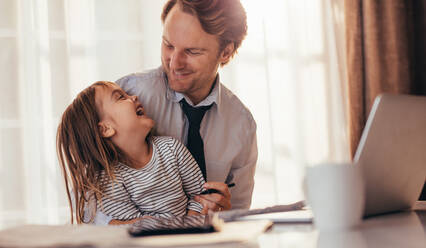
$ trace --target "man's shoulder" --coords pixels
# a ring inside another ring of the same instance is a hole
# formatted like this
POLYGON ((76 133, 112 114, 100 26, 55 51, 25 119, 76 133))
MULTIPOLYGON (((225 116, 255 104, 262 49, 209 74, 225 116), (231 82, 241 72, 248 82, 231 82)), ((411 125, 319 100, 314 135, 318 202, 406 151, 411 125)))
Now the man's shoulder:
POLYGON ((140 88, 142 88, 149 87, 150 89, 163 86, 165 85, 161 82, 164 82, 164 73, 161 66, 159 68, 147 70, 142 72, 137 73, 133 73, 120 78, 116 82, 120 87, 127 91, 130 90, 136 90, 140 88))
POLYGON ((247 107, 232 91, 222 84, 221 85, 221 97, 220 101, 221 107, 227 115, 227 118, 231 118, 233 122, 245 123, 247 125, 252 126, 256 129, 256 124, 251 112, 247 107))

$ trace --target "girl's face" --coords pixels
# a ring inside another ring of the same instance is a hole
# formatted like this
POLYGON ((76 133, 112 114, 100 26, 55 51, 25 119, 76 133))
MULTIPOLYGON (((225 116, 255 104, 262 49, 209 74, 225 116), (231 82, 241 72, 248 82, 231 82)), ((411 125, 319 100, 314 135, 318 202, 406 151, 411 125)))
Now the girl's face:
POLYGON ((99 126, 101 133, 104 137, 112 137, 115 139, 123 139, 123 141, 130 139, 144 139, 150 132, 154 125, 154 121, 145 115, 144 110, 137 98, 137 96, 130 96, 117 85, 114 83, 107 83, 106 87, 97 86, 95 92, 95 97, 97 108, 99 112, 100 120, 99 126))

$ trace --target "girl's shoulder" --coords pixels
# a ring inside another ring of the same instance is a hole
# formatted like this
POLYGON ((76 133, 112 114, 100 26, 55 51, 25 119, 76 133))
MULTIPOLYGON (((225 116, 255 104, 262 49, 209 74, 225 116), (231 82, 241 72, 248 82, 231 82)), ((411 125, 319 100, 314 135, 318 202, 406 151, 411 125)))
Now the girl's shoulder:
POLYGON ((155 144, 158 148, 158 146, 162 146, 166 145, 171 146, 175 146, 179 141, 176 139, 170 136, 152 136, 151 141, 152 139, 153 144, 155 144))
POLYGON ((156 148, 159 153, 161 153, 165 151, 166 150, 172 151, 174 153, 179 150, 181 150, 184 146, 180 141, 173 137, 169 136, 152 136, 152 138, 151 139, 153 144, 156 148))

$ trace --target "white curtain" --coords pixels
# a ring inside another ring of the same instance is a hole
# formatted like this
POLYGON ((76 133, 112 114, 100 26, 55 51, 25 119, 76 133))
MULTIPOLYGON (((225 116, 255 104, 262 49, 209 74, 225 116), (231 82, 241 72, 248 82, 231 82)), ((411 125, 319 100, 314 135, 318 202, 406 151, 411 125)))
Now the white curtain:
POLYGON ((302 183, 305 167, 324 162, 346 162, 350 160, 346 131, 345 109, 346 105, 346 79, 344 51, 344 1, 334 0, 271 0, 267 1, 243 0, 248 16, 248 36, 235 60, 223 70, 230 87, 239 96, 252 112, 258 126, 259 163, 257 168, 253 207, 261 207, 277 203, 289 203, 303 199, 302 183))
MULTIPOLYGON (((164 0, 0 0, 0 115, 0 229, 25 223, 60 224, 69 222, 68 205, 56 156, 55 145, 56 128, 62 112, 80 90, 97 80, 108 80, 113 81, 126 74, 156 67, 160 64, 161 21, 160 14, 164 0)), ((348 159, 344 112, 346 106, 343 87, 345 80, 342 61, 343 40, 341 6, 335 4, 333 0, 267 0, 263 1, 242 0, 249 18, 249 34, 235 60, 221 70, 222 78, 226 85, 234 91, 251 110, 258 124, 259 161, 257 171, 253 207, 289 202, 302 199, 301 182, 305 165, 323 161, 344 161, 348 159)))

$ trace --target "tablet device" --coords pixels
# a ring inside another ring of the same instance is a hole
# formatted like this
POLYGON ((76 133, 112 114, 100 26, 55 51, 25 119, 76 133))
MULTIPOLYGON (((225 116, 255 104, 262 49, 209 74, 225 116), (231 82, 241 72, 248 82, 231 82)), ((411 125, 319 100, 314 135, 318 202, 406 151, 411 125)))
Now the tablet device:
POLYGON ((199 233, 209 233, 219 231, 219 224, 217 223, 214 225, 213 217, 209 216, 204 216, 200 215, 198 216, 187 216, 167 218, 153 217, 147 217, 131 225, 128 229, 129 235, 137 237, 143 236, 160 235, 180 234, 199 233))

